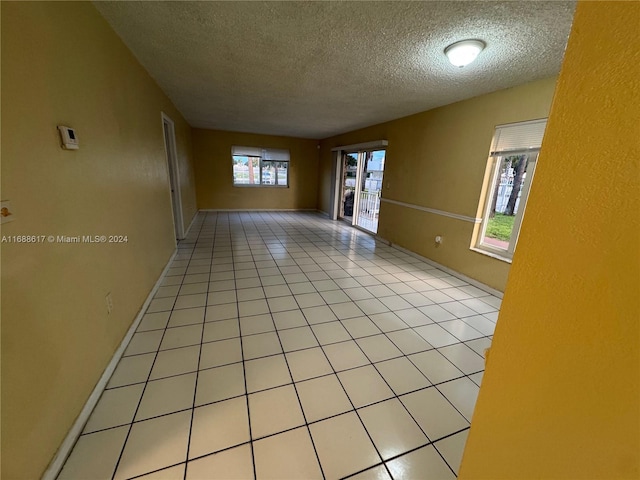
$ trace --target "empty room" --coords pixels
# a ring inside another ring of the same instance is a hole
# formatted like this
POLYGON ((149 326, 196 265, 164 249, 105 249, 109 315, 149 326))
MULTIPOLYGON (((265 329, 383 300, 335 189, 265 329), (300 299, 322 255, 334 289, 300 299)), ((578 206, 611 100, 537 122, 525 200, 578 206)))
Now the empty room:
POLYGON ((640 477, 640 95, 639 3, 622 1, 147 1, 1 2, 1 475, 4 480, 236 479, 636 479, 640 477))

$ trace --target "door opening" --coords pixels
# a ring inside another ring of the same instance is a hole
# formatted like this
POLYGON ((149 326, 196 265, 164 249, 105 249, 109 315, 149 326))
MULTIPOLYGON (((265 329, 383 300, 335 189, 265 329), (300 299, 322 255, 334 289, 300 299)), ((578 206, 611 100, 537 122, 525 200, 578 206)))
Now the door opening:
POLYGON ((351 224, 377 234, 380 203, 386 150, 362 150, 353 152, 342 151, 342 165, 341 198, 338 217, 351 224))
POLYGON ((174 123, 166 114, 162 113, 163 133, 168 168, 171 198, 171 203, 175 236, 177 240, 184 239, 181 198, 179 180, 179 170, 177 160, 177 155, 175 139, 175 130, 174 123))

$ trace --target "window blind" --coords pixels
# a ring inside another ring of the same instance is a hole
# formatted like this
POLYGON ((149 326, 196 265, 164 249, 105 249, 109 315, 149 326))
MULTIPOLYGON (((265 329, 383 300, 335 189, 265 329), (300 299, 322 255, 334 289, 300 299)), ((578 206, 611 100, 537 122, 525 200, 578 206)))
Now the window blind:
POLYGON ((243 156, 260 157, 264 160, 275 161, 290 161, 290 155, 289 150, 283 149, 264 148, 240 146, 232 146, 232 156, 243 156))
POLYGON ((495 155, 512 151, 517 151, 533 149, 539 149, 543 138, 547 120, 543 119, 514 124, 497 126, 491 148, 491 155, 495 155))

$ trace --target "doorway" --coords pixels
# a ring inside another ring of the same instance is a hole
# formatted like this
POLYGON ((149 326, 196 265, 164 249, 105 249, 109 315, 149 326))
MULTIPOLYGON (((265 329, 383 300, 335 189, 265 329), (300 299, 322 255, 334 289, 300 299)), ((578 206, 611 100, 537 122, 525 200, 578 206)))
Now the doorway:
POLYGON ((377 234, 380 203, 386 150, 382 149, 372 150, 342 151, 342 171, 340 211, 338 217, 351 224, 377 234))
POLYGON ((166 114, 162 113, 163 134, 169 177, 172 210, 175 238, 181 241, 184 237, 181 200, 179 180, 179 169, 177 159, 177 154, 175 138, 175 128, 174 123, 166 114))

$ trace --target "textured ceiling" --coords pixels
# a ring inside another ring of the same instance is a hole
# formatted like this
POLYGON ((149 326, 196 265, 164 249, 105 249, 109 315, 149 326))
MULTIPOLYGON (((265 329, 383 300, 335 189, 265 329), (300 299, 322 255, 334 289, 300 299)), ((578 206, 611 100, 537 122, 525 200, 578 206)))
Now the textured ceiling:
POLYGON ((98 9, 193 127, 315 138, 320 138, 412 114, 456 101, 558 74, 573 16, 574 2, 550 1, 456 1, 390 2, 336 1, 258 2, 254 1, 202 2, 94 2, 98 9), (442 52, 447 45, 466 38, 480 38, 488 45, 474 63, 461 69, 450 65, 442 52))

